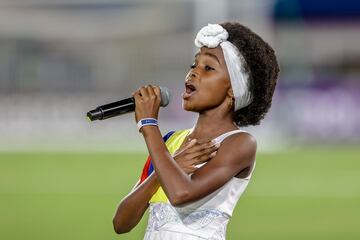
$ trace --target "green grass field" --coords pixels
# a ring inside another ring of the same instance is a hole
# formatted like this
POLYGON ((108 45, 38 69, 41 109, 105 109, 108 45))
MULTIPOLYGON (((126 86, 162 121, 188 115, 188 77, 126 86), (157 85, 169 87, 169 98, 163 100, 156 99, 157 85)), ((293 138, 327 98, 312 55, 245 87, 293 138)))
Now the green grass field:
MULTIPOLYGON (((143 220, 132 232, 122 235, 115 234, 112 228, 112 217, 119 201, 133 186, 139 176, 146 154, 96 153, 92 154, 82 153, 0 153, 0 239, 8 240, 27 239, 82 239, 86 240, 113 239, 142 239, 147 219, 143 220)), ((257 164, 252 181, 238 204, 228 227, 228 239, 278 239, 327 239, 360 239, 360 156, 360 151, 355 148, 342 149, 329 147, 318 149, 304 149, 282 153, 258 154, 257 164)))

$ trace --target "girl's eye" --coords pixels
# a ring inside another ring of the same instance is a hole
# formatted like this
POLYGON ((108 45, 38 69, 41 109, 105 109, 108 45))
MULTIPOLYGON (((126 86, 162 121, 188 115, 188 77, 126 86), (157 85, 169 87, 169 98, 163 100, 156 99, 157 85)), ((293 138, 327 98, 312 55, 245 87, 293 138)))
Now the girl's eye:
POLYGON ((206 71, 215 70, 215 69, 207 65, 206 64, 205 69, 206 71))

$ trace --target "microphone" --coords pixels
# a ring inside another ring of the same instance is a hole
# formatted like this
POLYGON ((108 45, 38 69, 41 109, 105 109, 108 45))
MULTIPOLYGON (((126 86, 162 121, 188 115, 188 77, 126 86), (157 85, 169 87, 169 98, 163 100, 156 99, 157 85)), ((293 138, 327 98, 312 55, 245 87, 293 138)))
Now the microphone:
MULTIPOLYGON (((98 120, 102 120, 110 118, 127 113, 131 112, 135 110, 135 98, 131 97, 119 101, 100 106, 94 109, 87 112, 87 116, 90 121, 98 120)), ((168 88, 159 86, 159 87, 161 91, 161 101, 160 106, 164 107, 168 105, 170 101, 171 94, 168 88)))

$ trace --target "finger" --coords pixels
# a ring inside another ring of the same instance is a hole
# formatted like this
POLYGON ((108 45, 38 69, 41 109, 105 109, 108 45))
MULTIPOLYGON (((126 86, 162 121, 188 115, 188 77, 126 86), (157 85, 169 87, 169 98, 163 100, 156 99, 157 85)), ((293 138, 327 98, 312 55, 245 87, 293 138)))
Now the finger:
POLYGON ((185 142, 183 146, 180 146, 182 147, 178 150, 183 150, 188 149, 188 148, 193 146, 196 145, 197 141, 196 139, 193 139, 190 141, 185 142))
POLYGON ((159 87, 158 86, 154 86, 152 87, 154 91, 154 92, 159 100, 161 101, 161 91, 159 87))
POLYGON ((194 165, 200 164, 206 162, 207 162, 211 159, 216 156, 217 152, 218 151, 215 151, 210 154, 205 154, 197 158, 196 157, 196 161, 194 161, 194 165))
POLYGON ((197 168, 193 166, 190 166, 185 169, 184 170, 187 174, 195 172, 197 169, 197 168))
POLYGON ((197 140, 196 144, 192 144, 190 148, 188 148, 188 153, 192 153, 201 151, 206 148, 206 144, 202 143, 201 145, 197 140))
POLYGON ((203 156, 204 155, 210 154, 217 151, 219 149, 215 146, 213 146, 211 147, 204 150, 203 150, 202 154, 203 152, 203 156))
POLYGON ((212 158, 208 155, 204 155, 204 156, 197 158, 195 162, 192 164, 197 165, 202 164, 207 162, 212 158))
POLYGON ((201 152, 214 146, 214 144, 208 141, 207 142, 200 144, 199 143, 191 148, 191 149, 188 150, 189 153, 200 152, 201 152))
POLYGON ((213 152, 208 156, 211 158, 215 157, 217 153, 217 150, 213 152))
POLYGON ((217 153, 217 151, 212 152, 207 154, 201 155, 201 156, 197 158, 196 163, 197 164, 201 163, 206 162, 215 157, 217 153))
POLYGON ((138 90, 134 92, 133 92, 132 96, 134 97, 135 101, 136 102, 137 102, 142 99, 140 98, 142 97, 140 91, 140 89, 138 90))
POLYGON ((142 86, 139 90, 141 95, 143 99, 148 99, 149 98, 149 94, 146 87, 144 86, 142 86))
POLYGON ((186 143, 185 142, 184 149, 184 150, 187 149, 194 147, 197 143, 197 140, 196 139, 192 139, 192 140, 186 143))
POLYGON ((207 156, 214 152, 218 150, 219 149, 215 146, 211 146, 213 147, 209 147, 202 150, 191 153, 190 154, 189 159, 195 159, 203 156, 207 156))
POLYGON ((212 140, 208 140, 203 143, 203 144, 209 148, 214 146, 219 147, 220 145, 220 143, 215 142, 217 141, 212 140))
POLYGON ((154 87, 150 85, 149 84, 146 88, 148 92, 150 98, 155 99, 157 99, 158 98, 154 90, 154 87))
POLYGON ((189 155, 190 160, 191 159, 195 159, 203 156, 207 156, 211 154, 213 152, 217 150, 217 148, 215 147, 209 147, 211 148, 202 149, 204 150, 194 152, 189 155))
POLYGON ((201 144, 211 144, 212 142, 212 140, 199 140, 198 143, 201 144))
POLYGON ((182 153, 191 148, 195 145, 196 145, 197 141, 196 139, 192 139, 191 141, 185 143, 185 145, 179 149, 177 151, 178 154, 182 153))

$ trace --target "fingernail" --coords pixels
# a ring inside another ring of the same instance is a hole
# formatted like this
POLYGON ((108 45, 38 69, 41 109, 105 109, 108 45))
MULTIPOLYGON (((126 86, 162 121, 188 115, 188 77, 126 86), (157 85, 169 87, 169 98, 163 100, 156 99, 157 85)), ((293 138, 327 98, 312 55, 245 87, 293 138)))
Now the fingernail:
POLYGON ((218 141, 214 140, 211 141, 211 146, 214 146, 218 147, 220 143, 218 141))
POLYGON ((216 147, 216 148, 220 147, 220 144, 222 143, 216 142, 212 145, 212 147, 216 147))
POLYGON ((189 142, 194 143, 198 140, 194 139, 193 139, 189 142))
POLYGON ((215 151, 211 153, 210 156, 213 157, 216 155, 217 151, 215 151))

